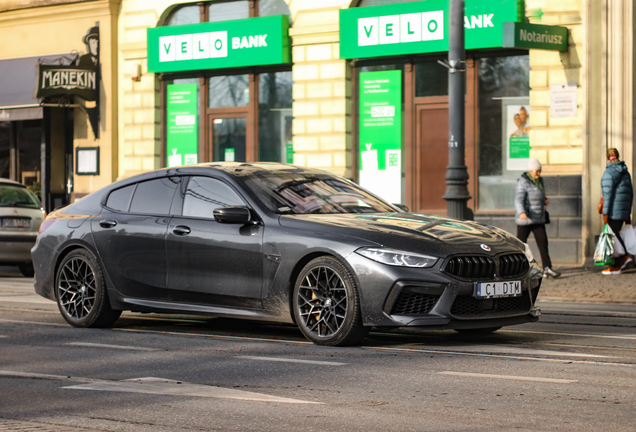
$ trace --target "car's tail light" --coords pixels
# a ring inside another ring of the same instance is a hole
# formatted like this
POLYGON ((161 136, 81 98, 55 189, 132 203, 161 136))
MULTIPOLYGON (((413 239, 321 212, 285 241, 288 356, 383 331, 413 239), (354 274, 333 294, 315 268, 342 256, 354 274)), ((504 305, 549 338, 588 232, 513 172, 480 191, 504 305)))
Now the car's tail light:
POLYGON ((39 233, 41 233, 43 232, 56 221, 54 220, 46 220, 40 224, 39 233))

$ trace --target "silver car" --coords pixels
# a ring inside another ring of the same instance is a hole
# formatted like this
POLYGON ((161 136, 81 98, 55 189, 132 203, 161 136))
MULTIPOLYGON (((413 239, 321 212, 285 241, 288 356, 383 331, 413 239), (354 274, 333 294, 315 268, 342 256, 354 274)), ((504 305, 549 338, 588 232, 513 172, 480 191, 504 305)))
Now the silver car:
POLYGON ((40 226, 46 214, 35 194, 22 184, 11 180, 0 178, 0 265, 17 265, 24 276, 32 277, 34 273, 31 255, 31 249, 35 244, 40 226))

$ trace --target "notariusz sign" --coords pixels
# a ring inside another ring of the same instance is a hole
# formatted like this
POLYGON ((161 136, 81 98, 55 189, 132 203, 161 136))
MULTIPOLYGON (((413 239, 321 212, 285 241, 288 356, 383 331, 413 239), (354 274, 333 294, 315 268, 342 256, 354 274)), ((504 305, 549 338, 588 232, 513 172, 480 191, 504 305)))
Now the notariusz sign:
POLYGON ((566 27, 541 25, 525 23, 511 22, 509 23, 504 23, 503 32, 503 47, 507 47, 529 49, 537 49, 563 51, 568 51, 568 30, 566 27))
MULTIPOLYGON (((448 34, 449 4, 448 0, 427 0, 425 1, 346 9, 340 10, 340 58, 358 58, 439 52, 448 51, 448 34)), ((524 21, 524 2, 520 0, 466 0, 464 24, 466 49, 478 49, 502 47, 502 23, 524 21)))
POLYGON ((265 65, 282 64, 291 62, 288 30, 289 26, 288 16, 281 15, 241 20, 152 28, 147 30, 148 70, 152 72, 171 72, 265 65))
POLYGON ((34 94, 34 98, 40 98, 52 96, 57 96, 76 95, 88 101, 96 101, 98 97, 98 72, 96 68, 73 66, 49 65, 45 65, 37 64, 36 71, 37 80, 34 94))

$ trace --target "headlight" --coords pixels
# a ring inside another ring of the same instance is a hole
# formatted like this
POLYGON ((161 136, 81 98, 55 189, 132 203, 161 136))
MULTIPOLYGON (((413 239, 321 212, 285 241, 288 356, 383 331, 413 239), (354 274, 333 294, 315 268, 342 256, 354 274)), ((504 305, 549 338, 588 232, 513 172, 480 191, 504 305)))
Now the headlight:
POLYGON ((530 263, 534 261, 534 258, 530 248, 528 244, 524 243, 525 249, 525 255, 530 263))
POLYGON ((417 254, 390 249, 374 248, 361 248, 355 252, 374 261, 389 265, 395 266, 414 267, 419 268, 432 267, 437 262, 438 258, 425 255, 417 254))

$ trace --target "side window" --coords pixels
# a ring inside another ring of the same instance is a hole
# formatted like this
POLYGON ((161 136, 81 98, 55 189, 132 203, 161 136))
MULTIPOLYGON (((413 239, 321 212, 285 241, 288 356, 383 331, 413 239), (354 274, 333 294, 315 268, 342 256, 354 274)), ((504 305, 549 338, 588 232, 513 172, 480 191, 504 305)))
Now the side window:
POLYGON ((213 210, 219 207, 232 206, 244 206, 245 204, 235 191, 220 180, 207 177, 192 177, 189 182, 185 194, 183 206, 183 216, 209 218, 213 218, 213 210))
POLYGON ((157 214, 162 214, 169 215, 171 206, 179 181, 179 177, 169 177, 143 182, 138 184, 131 202, 130 211, 134 213, 157 214))
POLYGON ((119 211, 127 212, 129 208, 132 195, 137 184, 134 184, 112 191, 108 197, 106 204, 108 208, 119 211))

